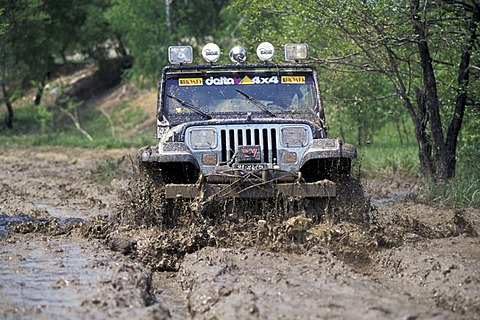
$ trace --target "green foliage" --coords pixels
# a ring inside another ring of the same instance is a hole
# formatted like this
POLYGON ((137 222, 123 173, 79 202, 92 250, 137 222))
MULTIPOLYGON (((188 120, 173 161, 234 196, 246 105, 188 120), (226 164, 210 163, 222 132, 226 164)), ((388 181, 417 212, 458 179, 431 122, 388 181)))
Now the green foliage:
POLYGON ((428 184, 420 196, 420 200, 431 202, 440 205, 452 207, 469 207, 480 208, 480 178, 469 176, 470 177, 456 178, 447 183, 439 184, 428 184))
POLYGON ((193 45, 197 50, 201 43, 205 43, 207 38, 211 39, 221 27, 229 23, 223 21, 220 14, 229 1, 205 0, 198 0, 170 1, 168 7, 166 1, 148 0, 143 1, 125 0, 115 1, 105 14, 114 32, 121 35, 121 37, 134 57, 134 63, 132 69, 126 75, 137 84, 156 87, 161 68, 168 63, 167 58, 168 47, 172 45, 187 44, 193 45))
POLYGON ((105 148, 139 148, 146 145, 151 145, 155 143, 155 139, 153 135, 154 128, 133 136, 126 134, 149 117, 143 111, 133 108, 126 103, 119 108, 112 111, 109 119, 102 113, 96 110, 86 111, 84 106, 76 105, 70 101, 64 108, 73 114, 76 112, 82 128, 93 138, 92 142, 77 129, 71 119, 65 113, 44 104, 35 107, 31 104, 27 104, 17 109, 16 116, 17 124, 12 131, 0 127, 0 148, 23 146, 51 146, 74 147, 105 148), (32 113, 36 115, 32 118, 32 113))
POLYGON ((480 109, 475 110, 476 109, 467 109, 465 116, 464 129, 460 137, 457 160, 458 160, 458 167, 461 175, 465 177, 470 176, 480 179, 480 137, 480 131, 478 130, 480 127, 480 109))
POLYGON ((34 117, 35 122, 40 126, 41 132, 45 132, 51 128, 54 115, 54 113, 45 106, 43 105, 39 105, 41 106, 33 107, 32 105, 34 117))

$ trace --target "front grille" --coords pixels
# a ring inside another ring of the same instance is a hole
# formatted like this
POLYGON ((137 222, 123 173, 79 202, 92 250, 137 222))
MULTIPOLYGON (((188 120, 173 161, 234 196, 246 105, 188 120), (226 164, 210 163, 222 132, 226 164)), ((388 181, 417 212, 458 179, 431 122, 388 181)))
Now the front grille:
POLYGON ((237 128, 233 129, 222 129, 220 132, 221 154, 221 161, 226 162, 231 160, 239 146, 243 146, 260 145, 262 154, 261 155, 262 162, 269 163, 277 163, 278 159, 278 130, 274 128, 237 128))

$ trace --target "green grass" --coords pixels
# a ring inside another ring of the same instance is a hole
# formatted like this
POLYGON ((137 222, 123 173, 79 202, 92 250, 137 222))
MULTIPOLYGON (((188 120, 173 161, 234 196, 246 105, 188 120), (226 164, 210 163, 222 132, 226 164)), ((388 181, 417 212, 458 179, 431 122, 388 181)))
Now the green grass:
POLYGON ((456 178, 448 183, 438 184, 428 184, 420 195, 420 200, 430 203, 451 207, 467 207, 480 208, 480 177, 471 177, 460 178, 462 177, 456 178))
POLYGON ((419 166, 417 146, 413 143, 406 145, 399 145, 395 143, 374 143, 374 144, 362 146, 358 149, 358 157, 360 164, 362 170, 369 172, 396 173, 401 172, 413 176, 411 177, 418 175, 419 166))
MULTIPOLYGON (((369 142, 357 146, 358 157, 356 163, 357 171, 359 167, 360 170, 372 173, 378 172, 383 173, 396 173, 400 172, 414 177, 418 175, 419 170, 418 147, 415 139, 413 135, 407 139, 400 140, 395 127, 392 125, 381 128, 369 142)), ((355 129, 347 132, 345 138, 347 143, 355 144, 355 129)), ((413 128, 409 127, 409 132, 413 132, 413 128)))
POLYGON ((71 119, 62 114, 48 115, 48 111, 42 113, 38 116, 40 112, 30 105, 26 105, 15 110, 14 129, 10 130, 0 126, 0 148, 40 146, 82 147, 87 148, 136 148, 155 143, 154 128, 150 128, 144 132, 133 136, 129 131, 147 119, 147 115, 140 111, 122 106, 123 111, 114 110, 111 116, 113 127, 108 120, 101 112, 95 111, 86 112, 80 116, 81 127, 94 139, 91 141, 77 129, 71 119))

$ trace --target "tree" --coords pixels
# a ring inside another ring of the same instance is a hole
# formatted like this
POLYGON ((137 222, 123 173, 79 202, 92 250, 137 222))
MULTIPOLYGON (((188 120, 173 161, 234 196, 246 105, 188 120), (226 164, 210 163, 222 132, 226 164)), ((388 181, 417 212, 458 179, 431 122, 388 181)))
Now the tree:
POLYGON ((1 7, 4 11, 0 18, 2 23, 5 27, 0 37, 0 44, 1 86, 3 99, 7 109, 6 125, 9 129, 13 127, 13 110, 11 98, 10 89, 8 82, 14 79, 22 79, 24 74, 28 72, 34 77, 37 76, 41 69, 45 68, 52 63, 51 57, 45 54, 41 47, 45 41, 45 30, 43 26, 48 18, 40 9, 41 1, 29 0, 21 1, 1 1, 1 7), (28 66, 32 66, 31 70, 28 66))
POLYGON ((300 40, 310 40, 318 62, 341 71, 358 71, 377 74, 389 82, 413 122, 419 149, 419 159, 422 172, 434 181, 444 181, 453 178, 455 173, 457 144, 466 106, 479 104, 479 69, 479 43, 477 31, 480 20, 480 2, 476 0, 419 0, 399 1, 387 0, 371 1, 337 0, 261 1, 236 0, 234 5, 255 24, 264 13, 275 15, 283 27, 262 32, 279 39, 279 33, 289 26, 302 26, 301 30, 290 32, 300 40))
POLYGON ((153 87, 157 85, 157 80, 162 67, 167 64, 167 50, 169 46, 184 44, 192 45, 197 49, 206 42, 206 38, 213 38, 224 22, 220 13, 231 2, 224 0, 168 0, 164 1, 152 0, 139 1, 131 0, 120 0, 115 2, 106 15, 115 33, 120 35, 126 47, 135 60, 133 66, 129 73, 130 78, 138 83, 153 87))
POLYGON ((40 103, 44 87, 50 75, 59 63, 65 63, 67 54, 78 53, 83 53, 86 58, 98 59, 105 56, 105 52, 109 49, 105 45, 106 41, 112 37, 106 20, 97 15, 99 25, 89 24, 89 28, 85 28, 88 14, 106 9, 110 4, 110 0, 67 0, 63 1, 47 0, 0 0, 0 8, 4 11, 0 18, 0 25, 4 25, 3 31, 0 35, 0 56, 1 86, 3 97, 7 110, 6 126, 11 129, 13 125, 13 110, 11 98, 11 93, 27 85, 34 84, 38 90, 35 101, 36 106, 40 103))

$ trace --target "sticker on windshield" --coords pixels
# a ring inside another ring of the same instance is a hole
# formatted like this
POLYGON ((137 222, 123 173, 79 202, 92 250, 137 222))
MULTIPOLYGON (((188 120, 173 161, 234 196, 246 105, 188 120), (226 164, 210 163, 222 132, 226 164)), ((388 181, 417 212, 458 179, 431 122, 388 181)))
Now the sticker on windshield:
POLYGON ((210 86, 211 85, 232 85, 237 83, 237 79, 229 77, 211 77, 205 80, 205 84, 210 86))
POLYGON ((305 76, 282 76, 281 79, 281 83, 288 84, 305 84, 305 76))
POLYGON ((278 84, 278 76, 264 77, 257 76, 252 79, 253 83, 258 84, 278 84))
POLYGON ((243 85, 247 84, 246 85, 254 84, 256 83, 249 78, 251 77, 246 76, 238 83, 243 85))
MULTIPOLYGON (((234 77, 220 76, 216 77, 212 76, 204 78, 178 78, 178 86, 219 86, 242 85, 263 85, 276 84, 280 83, 280 77, 275 75, 271 76, 245 75, 242 77, 234 77)), ((305 76, 281 76, 281 83, 285 83, 292 84, 296 83, 301 84, 305 84, 305 76)))
POLYGON ((178 81, 178 85, 181 86, 199 86, 203 85, 203 79, 201 78, 179 78, 178 81))

